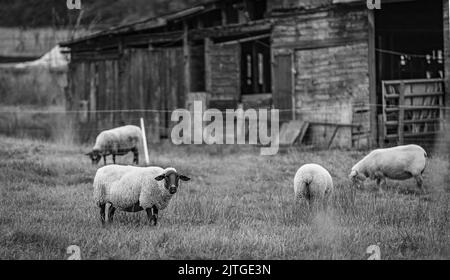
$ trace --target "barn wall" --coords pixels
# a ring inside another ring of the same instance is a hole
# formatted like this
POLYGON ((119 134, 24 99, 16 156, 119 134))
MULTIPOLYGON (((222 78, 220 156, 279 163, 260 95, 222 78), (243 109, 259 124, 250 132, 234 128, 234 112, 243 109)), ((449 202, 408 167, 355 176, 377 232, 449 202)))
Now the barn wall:
POLYGON ((307 9, 320 7, 332 4, 333 0, 269 0, 267 1, 268 5, 268 10, 270 11, 280 9, 288 9, 303 8, 307 8, 307 9))
POLYGON ((185 103, 183 71, 183 56, 181 48, 151 49, 126 49, 119 59, 98 59, 98 56, 92 57, 97 59, 72 61, 68 72, 69 86, 67 92, 67 110, 75 112, 72 115, 79 142, 93 141, 98 133, 103 130, 128 124, 139 125, 141 116, 145 120, 149 142, 158 142, 162 136, 167 138, 171 124, 170 115, 170 110, 185 107, 185 103))
POLYGON ((210 68, 211 66, 210 73, 211 99, 222 100, 238 100, 240 93, 240 44, 233 44, 231 45, 212 45, 209 50, 210 68))
MULTIPOLYGON (((355 118, 353 111, 355 104, 362 105, 369 103, 368 52, 368 34, 367 11, 361 8, 340 8, 332 10, 319 12, 312 14, 294 16, 279 20, 275 25, 273 31, 273 41, 274 53, 294 52, 295 80, 295 102, 298 118, 310 121, 352 124, 355 118)), ((334 131, 334 127, 316 125, 311 128, 310 141, 315 144, 327 143, 334 131)), ((352 128, 341 128, 336 136, 334 144, 341 147, 352 147, 352 128)), ((360 123, 369 131, 369 122, 368 111, 365 116, 357 116, 360 123)))
POLYGON ((190 59, 190 75, 191 85, 190 92, 205 92, 205 64, 204 45, 200 45, 191 47, 190 52, 191 50, 190 59))

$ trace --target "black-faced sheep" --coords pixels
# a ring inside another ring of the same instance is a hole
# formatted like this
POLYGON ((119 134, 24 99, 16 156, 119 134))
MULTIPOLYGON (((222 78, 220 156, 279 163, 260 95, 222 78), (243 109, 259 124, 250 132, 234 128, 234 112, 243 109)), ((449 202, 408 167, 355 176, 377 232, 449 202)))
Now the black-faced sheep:
POLYGON ((165 209, 173 196, 177 191, 181 181, 187 181, 191 179, 186 176, 178 174, 175 168, 145 167, 111 165, 100 168, 95 175, 94 184, 94 199, 97 206, 100 207, 100 214, 102 223, 112 221, 116 209, 127 212, 136 212, 145 210, 150 224, 153 220, 155 226, 157 224, 158 214, 159 210, 165 209))
POLYGON ((106 156, 112 155, 113 163, 115 164, 116 155, 124 155, 132 151, 134 158, 133 163, 137 165, 139 162, 139 154, 138 149, 139 145, 142 141, 142 135, 141 130, 138 126, 130 125, 124 126, 108 130, 102 132, 97 136, 95 144, 91 152, 86 154, 91 158, 93 164, 97 164, 103 156, 105 166, 106 164, 106 156))

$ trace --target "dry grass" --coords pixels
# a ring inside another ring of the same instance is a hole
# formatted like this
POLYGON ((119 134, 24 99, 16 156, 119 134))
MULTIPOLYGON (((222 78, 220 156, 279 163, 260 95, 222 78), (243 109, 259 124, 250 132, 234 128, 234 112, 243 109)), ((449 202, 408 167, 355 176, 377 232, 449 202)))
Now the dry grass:
MULTIPOLYGON (((147 225, 144 212, 133 214, 117 212, 114 225, 101 227, 98 211, 92 200, 92 180, 96 170, 82 154, 89 148, 2 137, 0 141, 0 259, 67 259, 66 248, 73 244, 80 246, 82 258, 89 259, 366 259, 365 249, 372 244, 380 244, 382 259, 448 259, 450 255, 450 190, 448 182, 448 158, 433 157, 424 177, 429 194, 419 195, 412 179, 402 182, 388 181, 388 187, 382 195, 378 193, 374 183, 367 183, 365 190, 352 190, 347 179, 348 170, 365 153, 354 151, 306 151, 294 150, 272 157, 260 157, 256 149, 224 146, 206 147, 197 146, 177 147, 162 145, 151 149, 152 165, 173 166, 194 179, 182 186, 167 209, 161 212, 159 225, 155 227, 147 225), (332 206, 329 211, 310 214, 306 205, 294 205, 292 183, 296 168, 307 162, 319 163, 328 168, 334 179, 336 191, 332 206)), ((120 158, 121 163, 131 163, 132 157, 120 158)))

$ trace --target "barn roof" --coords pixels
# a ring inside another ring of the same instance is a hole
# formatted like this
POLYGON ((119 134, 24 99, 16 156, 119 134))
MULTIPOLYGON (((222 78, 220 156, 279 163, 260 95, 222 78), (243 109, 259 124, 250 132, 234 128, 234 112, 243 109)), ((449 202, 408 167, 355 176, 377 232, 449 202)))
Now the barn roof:
POLYGON ((108 36, 112 35, 123 34, 144 30, 148 30, 164 26, 170 21, 178 21, 196 15, 207 12, 211 10, 211 4, 217 3, 220 1, 210 1, 205 3, 197 5, 193 7, 170 13, 161 16, 151 17, 141 20, 130 23, 124 24, 117 26, 98 32, 92 34, 88 36, 81 37, 74 40, 69 41, 60 43, 61 46, 68 47, 75 44, 81 43, 88 40, 104 36, 108 36))

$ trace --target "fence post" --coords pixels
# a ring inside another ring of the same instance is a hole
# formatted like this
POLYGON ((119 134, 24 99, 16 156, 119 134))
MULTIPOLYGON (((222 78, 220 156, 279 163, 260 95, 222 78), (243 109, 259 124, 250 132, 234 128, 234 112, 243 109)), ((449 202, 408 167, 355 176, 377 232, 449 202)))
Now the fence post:
POLYGON ((405 105, 404 98, 405 86, 403 80, 400 85, 399 92, 399 104, 398 109, 399 107, 398 120, 398 143, 399 145, 403 145, 404 143, 404 103, 405 105))
POLYGON ((144 150, 145 160, 147 167, 150 163, 149 162, 149 158, 147 142, 146 136, 144 123, 144 119, 142 118, 140 118, 141 130, 142 134, 143 146, 144 150))

